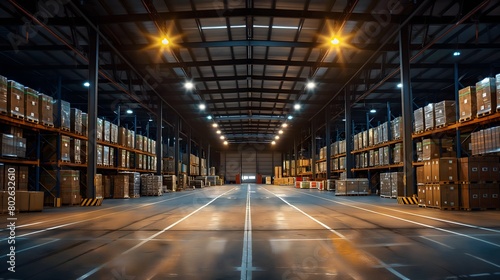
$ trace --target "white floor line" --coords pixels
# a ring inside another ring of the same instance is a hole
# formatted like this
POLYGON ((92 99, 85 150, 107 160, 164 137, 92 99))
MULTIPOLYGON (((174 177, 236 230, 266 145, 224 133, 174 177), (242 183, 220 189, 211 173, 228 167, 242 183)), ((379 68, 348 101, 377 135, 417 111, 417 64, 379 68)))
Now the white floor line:
POLYGON ((240 279, 243 280, 248 280, 252 279, 252 272, 253 268, 252 259, 252 235, 251 212, 251 185, 249 184, 248 186, 246 204, 246 212, 245 219, 244 236, 243 247, 241 268, 240 279))
MULTIPOLYGON (((189 214, 160 231, 152 235, 138 244, 132 247, 120 254, 121 256, 129 253, 140 247, 146 243, 154 239, 158 236, 169 230, 173 227, 192 216, 212 203, 219 198, 223 196, 232 191, 236 190, 238 188, 232 188, 209 201, 209 202, 195 210, 189 214)), ((111 260, 97 267, 76 279, 81 280, 86 279, 94 274, 110 263, 113 260, 111 260)))
MULTIPOLYGON (((349 242, 349 241, 345 236, 334 230, 325 224, 316 219, 290 203, 281 197, 268 190, 264 188, 265 190, 274 195, 280 199, 288 205, 300 212, 309 218, 322 226, 331 232, 337 235, 343 239, 349 242)), ((409 278, 401 274, 390 266, 374 256, 366 252, 364 253, 368 255, 377 261, 380 265, 380 267, 382 267, 396 276, 401 279, 408 280, 409 280, 409 278)))
POLYGON ((419 237, 435 243, 450 249, 454 250, 455 248, 452 247, 443 243, 437 241, 425 236, 421 236, 419 237))
POLYGON ((500 265, 496 264, 482 258, 475 256, 471 254, 465 253, 465 254, 474 258, 482 261, 498 268, 500 268, 500 265))
MULTIPOLYGON (((55 242, 59 241, 61 239, 55 239, 44 243, 32 246, 28 248, 23 249, 15 252, 17 253, 15 254, 18 254, 22 252, 26 251, 39 247, 55 242)), ((6 255, 2 255, 1 254, 0 259, 2 258, 6 258, 8 256, 6 255)))
POLYGON ((391 218, 409 223, 415 224, 424 227, 429 228, 440 231, 467 238, 475 240, 492 246, 500 248, 500 244, 498 244, 469 235, 449 230, 434 226, 414 221, 395 216, 375 211, 347 203, 342 202, 325 198, 319 196, 313 195, 306 193, 302 193, 314 197, 346 206, 364 211, 379 215, 384 216, 391 218))

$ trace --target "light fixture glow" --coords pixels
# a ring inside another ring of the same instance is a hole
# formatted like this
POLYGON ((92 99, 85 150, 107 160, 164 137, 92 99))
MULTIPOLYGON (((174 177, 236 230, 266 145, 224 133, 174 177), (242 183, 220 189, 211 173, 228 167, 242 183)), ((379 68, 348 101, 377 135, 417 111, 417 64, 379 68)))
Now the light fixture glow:
POLYGON ((295 104, 294 107, 295 110, 299 110, 301 107, 301 105, 299 104, 295 104))
POLYGON ((222 134, 220 137, 221 140, 224 140, 225 138, 222 134))
POLYGON ((271 144, 274 145, 277 143, 274 141, 272 141, 271 144))
POLYGON ((206 105, 204 104, 199 104, 199 109, 201 110, 205 110, 206 109, 206 105))
POLYGON ((371 108, 370 113, 376 113, 376 109, 372 109, 371 108))
POLYGON ((228 142, 226 141, 223 142, 224 145, 228 145, 228 142))
POLYGON ((290 115, 286 118, 289 120, 292 120, 293 118, 294 117, 290 115))
POLYGON ((149 122, 152 122, 154 120, 151 118, 150 117, 149 122))
POLYGON ((289 125, 287 123, 283 123, 282 126, 284 128, 285 128, 289 125))
POLYGON ((221 130, 217 130, 216 132, 217 134, 221 134, 221 130))
POLYGON ((462 54, 458 51, 455 51, 453 54, 453 56, 459 56, 462 54))
POLYGON ((168 45, 169 44, 169 40, 165 37, 164 37, 161 42, 163 45, 168 45))
POLYGON ((190 90, 194 88, 194 84, 192 82, 188 81, 184 84, 184 87, 188 90, 190 90))
POLYGON ((400 82, 397 86, 398 88, 402 88, 402 84, 400 82))
POLYGON ((279 134, 283 134, 283 130, 279 130, 278 132, 279 134))
POLYGON ((212 119, 212 116, 208 115, 210 116, 207 116, 207 119, 210 120, 212 119))
POLYGON ((90 83, 88 82, 84 82, 83 86, 86 87, 90 87, 90 83))
POLYGON ((311 81, 309 81, 306 86, 308 89, 314 89, 316 85, 315 82, 311 81))
POLYGON ((129 109, 125 112, 128 114, 132 114, 134 112, 130 109, 129 109))
POLYGON ((215 128, 218 127, 217 123, 213 123, 212 126, 213 127, 215 128))
POLYGON ((332 38, 334 39, 330 39, 332 40, 330 41, 332 45, 338 45, 340 42, 341 41, 337 38, 332 38))
POLYGON ((280 138, 277 134, 275 137, 276 140, 279 140, 280 138))

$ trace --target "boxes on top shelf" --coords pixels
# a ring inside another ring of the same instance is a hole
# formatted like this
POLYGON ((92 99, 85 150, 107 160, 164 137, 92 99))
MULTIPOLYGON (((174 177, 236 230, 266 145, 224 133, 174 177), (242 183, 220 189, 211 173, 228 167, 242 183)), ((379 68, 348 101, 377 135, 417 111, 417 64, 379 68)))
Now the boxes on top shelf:
POLYGON ((24 113, 27 120, 35 123, 39 123, 39 96, 38 92, 28 87, 23 88, 25 92, 24 105, 25 109, 24 113))
POLYGON ((367 148, 368 146, 368 140, 369 142, 368 135, 368 131, 366 130, 362 132, 363 136, 361 137, 363 137, 363 141, 362 146, 363 148, 367 148))
POLYGON ((103 134, 104 124, 104 120, 100 118, 97 118, 96 129, 96 139, 102 141, 103 141, 103 134))
POLYGON ((470 120, 476 117, 477 112, 476 91, 476 86, 470 86, 459 90, 459 121, 462 122, 470 120))
POLYGON ((82 133, 84 136, 88 136, 88 114, 84 112, 82 112, 82 133))
POLYGON ((0 143, 0 148, 1 152, 0 155, 3 156, 16 157, 17 155, 14 140, 15 136, 8 134, 1 134, 0 143))
POLYGON ((142 151, 143 151, 143 145, 144 139, 143 141, 144 136, 138 134, 137 136, 136 134, 136 149, 142 151))
POLYGON ((82 135, 82 111, 79 109, 75 108, 71 108, 70 111, 70 119, 71 132, 82 135))
POLYGON ((439 127, 443 127, 456 123, 456 108, 455 101, 444 100, 435 104, 434 108, 435 118, 435 126, 439 128, 439 127))
POLYGON ((458 171, 457 158, 452 157, 448 158, 447 157, 444 157, 431 160, 431 165, 432 183, 447 182, 458 182, 458 171))
POLYGON ((54 100, 53 107, 54 105, 53 111, 54 115, 55 125, 61 129, 65 130, 70 131, 71 127, 70 122, 70 103, 66 101, 62 100, 54 100))
POLYGON ((500 111, 500 74, 497 74, 496 77, 496 94, 497 100, 496 105, 496 110, 497 112, 500 111))
POLYGON ((79 139, 73 139, 73 137, 70 141, 70 150, 71 162, 76 163, 82 163, 81 152, 81 140, 79 139))
POLYGON ((6 114, 8 113, 7 106, 7 78, 2 76, 0 76, 0 114, 6 114))
POLYGON ((127 130, 127 147, 131 148, 135 148, 135 132, 131 130, 127 130))
POLYGON ((477 117, 481 117, 493 113, 497 106, 496 101, 497 101, 496 92, 495 88, 496 84, 495 78, 486 78, 476 83, 476 90, 477 112, 477 117))
POLYGON ((370 128, 368 131, 368 146, 370 147, 375 145, 374 134, 375 129, 374 128, 370 128))
POLYGON ((103 138, 105 142, 111 142, 111 123, 109 121, 105 120, 104 122, 103 129, 103 138))
POLYGON ((397 140, 401 139, 403 134, 403 129, 402 118, 401 116, 396 118, 391 121, 391 132, 392 140, 397 140))
POLYGON ((425 131, 429 130, 433 130, 435 127, 435 118, 434 103, 430 103, 424 107, 424 112, 425 122, 424 120, 425 126, 425 131))
POLYGON ((42 124, 46 126, 53 127, 54 125, 53 101, 52 97, 42 93, 40 93, 39 96, 39 119, 41 123, 42 124))
POLYGON ((20 118, 24 118, 25 105, 24 104, 24 86, 21 84, 11 80, 7 81, 7 107, 8 115, 14 117, 20 118))
POLYGON ((118 143, 118 126, 115 124, 111 123, 110 140, 111 143, 116 144, 118 143))
POLYGON ((420 133, 424 131, 425 131, 425 123, 424 108, 419 108, 414 111, 414 132, 416 133, 420 133))

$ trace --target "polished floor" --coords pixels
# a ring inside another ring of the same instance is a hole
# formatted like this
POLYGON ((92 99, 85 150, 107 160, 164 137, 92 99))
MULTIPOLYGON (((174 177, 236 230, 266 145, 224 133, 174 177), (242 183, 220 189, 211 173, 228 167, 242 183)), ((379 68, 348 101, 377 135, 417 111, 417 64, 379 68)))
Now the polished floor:
POLYGON ((40 213, 22 213, 17 215, 15 273, 7 270, 8 232, 4 226, 0 243, 2 270, 0 278, 5 279, 265 279, 286 279, 293 280, 322 279, 500 279, 500 211, 443 211, 408 205, 398 205, 395 200, 369 196, 338 197, 332 192, 296 189, 286 186, 245 184, 212 187, 166 194, 162 196, 123 200, 106 200, 103 206, 94 208, 70 207, 47 209, 40 213))

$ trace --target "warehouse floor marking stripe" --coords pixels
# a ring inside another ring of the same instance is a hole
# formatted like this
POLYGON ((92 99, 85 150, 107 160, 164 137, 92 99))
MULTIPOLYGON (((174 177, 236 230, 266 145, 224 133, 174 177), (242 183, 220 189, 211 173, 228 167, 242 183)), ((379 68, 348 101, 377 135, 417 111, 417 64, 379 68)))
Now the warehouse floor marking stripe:
POLYGON ((240 277, 241 280, 247 280, 252 279, 252 270, 254 269, 252 263, 252 234, 251 211, 251 186, 252 185, 248 184, 247 192, 246 207, 245 222, 244 233, 244 237, 242 257, 242 261, 240 269, 241 270, 240 277))
POLYGON ((426 224, 406 219, 391 215, 374 211, 369 209, 364 208, 347 203, 342 202, 325 198, 318 196, 302 192, 298 192, 307 195, 329 201, 346 206, 375 214, 388 217, 402 221, 414 224, 444 232, 453 234, 459 236, 465 237, 471 239, 491 245, 500 248, 500 244, 498 244, 491 242, 469 235, 441 228, 426 224))
MULTIPOLYGON (((148 242, 155 239, 158 236, 169 230, 173 227, 187 219, 198 212, 214 202, 216 200, 230 192, 235 190, 238 188, 233 188, 221 194, 214 198, 204 205, 195 210, 162 230, 156 233, 120 254, 122 256, 127 254, 133 251, 148 242)), ((97 267, 85 274, 76 279, 81 280, 86 279, 94 274, 100 270, 112 261, 111 260, 97 267)))
MULTIPOLYGON (((17 253, 15 254, 18 254, 22 252, 26 251, 39 247, 55 242, 59 241, 61 239, 55 239, 44 243, 32 246, 15 252, 17 253)), ((0 256, 0 260, 1 258, 5 258, 7 257, 6 253, 5 255, 0 256)))
MULTIPOLYGON (((350 242, 345 236, 338 232, 334 230, 325 224, 316 219, 290 203, 281 197, 274 193, 264 188, 264 189, 277 197, 290 206, 303 214, 309 218, 322 226, 331 232, 337 235, 343 239, 344 240, 350 242)), ((383 261, 372 255, 367 252, 363 252, 367 255, 371 257, 377 261, 380 265, 382 267, 401 279, 409 280, 410 279, 401 274, 395 270, 389 265, 383 262, 383 261)))
MULTIPOLYGON (((68 226, 85 222, 93 220, 99 219, 106 216, 115 215, 116 213, 129 211, 148 206, 156 204, 167 201, 173 200, 182 197, 175 197, 177 198, 172 198, 159 201, 153 203, 149 203, 145 204, 132 208, 127 209, 122 211, 114 212, 95 217, 79 221, 63 224, 56 226, 51 227, 41 230, 39 230, 24 234, 15 237, 18 238, 23 237, 31 235, 48 231, 68 226)), ((0 242, 7 240, 9 238, 5 238, 0 240, 0 242)), ((191 193, 183 196, 187 196, 192 195, 195 193, 191 193)))
POLYGON ((475 256, 471 254, 466 253, 464 254, 474 258, 489 264, 498 268, 500 268, 500 265, 498 265, 482 258, 475 256))

